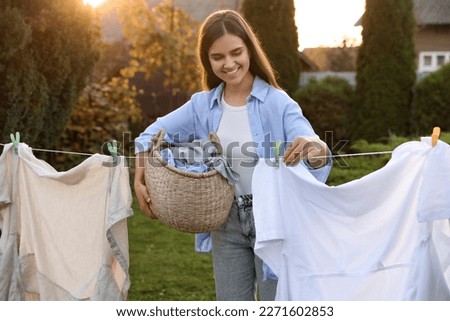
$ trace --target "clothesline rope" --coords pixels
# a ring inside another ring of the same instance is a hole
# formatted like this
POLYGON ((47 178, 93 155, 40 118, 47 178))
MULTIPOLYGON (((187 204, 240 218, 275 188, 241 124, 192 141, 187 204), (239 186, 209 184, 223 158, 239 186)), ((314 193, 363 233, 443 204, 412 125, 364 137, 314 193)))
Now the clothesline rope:
MULTIPOLYGON (((95 155, 91 153, 75 152, 71 151, 55 150, 48 149, 30 148, 34 151, 37 151, 55 153, 69 154, 85 156, 90 156, 95 155)), ((7 144, 1 143, 0 144, 1 146, 5 146, 7 144)))
MULTIPOLYGON (((374 156, 381 155, 392 154, 392 151, 380 151, 376 152, 365 152, 361 153, 341 154, 337 154, 331 155, 331 157, 336 158, 356 157, 363 156, 374 156)), ((90 153, 79 152, 59 150, 46 149, 32 148, 33 151, 38 151, 42 152, 55 153, 68 154, 84 156, 91 156, 95 154, 90 153)), ((316 157, 312 157, 316 159, 324 158, 328 158, 328 156, 318 156, 316 157)), ((249 158, 233 158, 231 159, 242 160, 249 160, 249 158)), ((132 156, 126 156, 126 158, 130 158, 134 159, 138 157, 132 156)), ((1 146, 5 146, 7 144, 1 143, 0 144, 1 146)), ((282 159, 282 157, 279 158, 282 159)))
POLYGON ((90 156, 94 155, 94 154, 79 152, 64 151, 60 150, 56 150, 42 149, 33 148, 31 149, 35 151, 46 152, 51 152, 56 153, 69 154, 85 156, 90 156))

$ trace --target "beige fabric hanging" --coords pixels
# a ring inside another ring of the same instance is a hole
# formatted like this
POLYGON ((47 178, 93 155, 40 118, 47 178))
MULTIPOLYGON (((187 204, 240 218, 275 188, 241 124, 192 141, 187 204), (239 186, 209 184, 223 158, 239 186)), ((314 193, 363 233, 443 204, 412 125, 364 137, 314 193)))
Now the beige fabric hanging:
POLYGON ((123 157, 118 157, 115 165, 112 161, 112 157, 98 154, 91 156, 79 165, 66 172, 58 172, 44 161, 37 159, 27 145, 19 144, 16 154, 12 144, 7 144, 0 158, 0 225, 2 229, 2 236, 0 240, 0 300, 125 300, 130 284, 129 275, 128 235, 126 218, 132 215, 128 168, 123 157))

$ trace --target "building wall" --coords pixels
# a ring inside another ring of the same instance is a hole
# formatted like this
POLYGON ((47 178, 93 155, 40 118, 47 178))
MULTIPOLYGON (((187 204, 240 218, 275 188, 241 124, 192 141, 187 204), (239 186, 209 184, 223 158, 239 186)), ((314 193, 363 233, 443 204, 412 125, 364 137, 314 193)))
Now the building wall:
POLYGON ((300 76, 299 86, 302 87, 308 84, 309 80, 314 78, 315 79, 319 81, 321 81, 328 77, 332 76, 333 77, 337 77, 345 79, 352 87, 356 86, 356 72, 346 72, 324 71, 318 71, 316 72, 302 72, 300 76))
POLYGON ((450 25, 441 25, 439 26, 433 26, 419 27, 416 33, 415 38, 416 62, 419 81, 429 74, 437 70, 445 64, 450 63, 450 25))
POLYGON ((418 29, 415 36, 415 40, 416 52, 418 53, 422 51, 450 51, 450 25, 446 25, 444 26, 434 26, 423 27, 418 29))

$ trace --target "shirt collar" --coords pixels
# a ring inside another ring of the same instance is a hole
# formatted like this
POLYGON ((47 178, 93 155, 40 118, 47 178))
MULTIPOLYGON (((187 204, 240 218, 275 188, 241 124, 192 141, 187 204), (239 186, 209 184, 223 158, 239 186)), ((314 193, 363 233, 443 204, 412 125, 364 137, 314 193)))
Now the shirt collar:
POLYGON ((213 91, 213 96, 209 107, 210 107, 211 110, 214 106, 218 106, 219 105, 219 101, 221 97, 223 90, 224 84, 222 81, 213 91))
POLYGON ((268 94, 269 89, 270 85, 265 81, 256 75, 255 78, 252 89, 250 95, 259 100, 262 102, 264 102, 268 94))
MULTIPOLYGON (((258 76, 255 76, 255 77, 250 95, 251 96, 261 101, 262 102, 264 102, 267 96, 269 89, 270 85, 265 81, 258 76)), ((221 98, 221 97, 223 90, 224 84, 223 82, 220 84, 214 89, 213 96, 211 101, 210 108, 211 110, 214 106, 218 106, 218 103, 221 98)))

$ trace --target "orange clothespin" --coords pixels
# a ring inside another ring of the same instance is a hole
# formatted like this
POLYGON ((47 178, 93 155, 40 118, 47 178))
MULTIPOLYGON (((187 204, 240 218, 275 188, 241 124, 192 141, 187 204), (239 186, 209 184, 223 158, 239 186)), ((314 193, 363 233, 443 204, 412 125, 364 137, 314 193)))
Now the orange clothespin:
POLYGON ((434 127, 433 130, 431 137, 432 145, 432 147, 436 146, 437 143, 440 135, 440 128, 438 127, 434 127))

